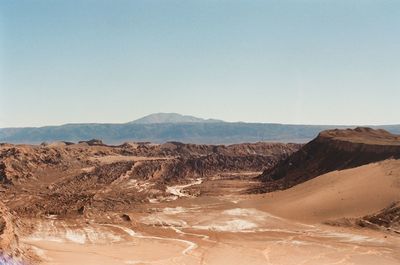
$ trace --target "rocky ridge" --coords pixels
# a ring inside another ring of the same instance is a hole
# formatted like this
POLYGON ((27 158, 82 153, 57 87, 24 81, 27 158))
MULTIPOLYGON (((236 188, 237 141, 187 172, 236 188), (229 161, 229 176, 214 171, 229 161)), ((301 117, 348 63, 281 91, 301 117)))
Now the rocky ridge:
MULTIPOLYGON (((141 143, 127 143, 116 146, 108 146, 97 140, 92 140, 75 144, 62 142, 38 145, 15 145, 3 144, 0 148, 0 180, 2 184, 4 202, 14 211, 21 215, 36 216, 61 215, 81 215, 93 211, 124 209, 135 207, 139 203, 157 199, 166 200, 172 195, 167 192, 167 186, 187 184, 199 179, 205 182, 214 179, 224 177, 244 180, 256 175, 297 150, 302 145, 294 144, 260 143, 231 145, 229 146, 184 144, 176 142, 170 142, 163 144, 141 143), (19 200, 12 199, 18 193, 19 200)), ((200 191, 190 191, 194 195, 200 195, 200 191)))

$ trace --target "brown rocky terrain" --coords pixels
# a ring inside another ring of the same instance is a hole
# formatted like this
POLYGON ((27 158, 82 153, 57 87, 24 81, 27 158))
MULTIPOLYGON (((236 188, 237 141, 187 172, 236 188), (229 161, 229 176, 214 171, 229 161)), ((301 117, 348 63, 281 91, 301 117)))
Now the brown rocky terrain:
POLYGON ((296 144, 281 144, 267 143, 245 144, 226 146, 198 145, 172 142, 159 145, 148 143, 128 143, 118 146, 107 146, 97 139, 76 144, 60 142, 51 144, 33 145, 13 145, 3 144, 0 149, 0 179, 3 184, 3 197, 7 205, 19 214, 28 215, 55 215, 82 214, 89 209, 103 210, 101 209, 131 208, 133 204, 159 198, 163 199, 172 194, 166 193, 167 186, 188 184, 200 178, 203 183, 222 174, 234 176, 234 178, 247 177, 258 173, 297 150, 301 146, 296 144))
POLYGON ((384 229, 395 232, 395 233, 400 234, 400 202, 394 202, 392 204, 375 214, 369 215, 359 219, 355 222, 360 226, 365 227, 369 227, 379 229, 384 229))
POLYGON ((392 158, 400 158, 400 136, 391 134, 386 131, 360 127, 355 129, 335 130, 322 131, 316 138, 286 159, 280 162, 275 166, 264 171, 260 177, 266 184, 262 191, 271 191, 279 189, 286 189, 321 175, 332 171, 352 168, 374 162, 392 158))
POLYGON ((19 239, 19 230, 21 229, 22 225, 21 221, 15 215, 11 214, 9 210, 4 204, 0 202, 0 264, 13 265, 20 265, 25 260, 34 260, 34 256, 29 252, 21 246, 19 239))

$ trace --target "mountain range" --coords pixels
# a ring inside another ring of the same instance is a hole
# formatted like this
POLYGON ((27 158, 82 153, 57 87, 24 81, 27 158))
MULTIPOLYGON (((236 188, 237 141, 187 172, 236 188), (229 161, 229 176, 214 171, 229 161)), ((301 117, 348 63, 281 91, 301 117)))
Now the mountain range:
MULTIPOLYGON (((120 144, 127 141, 142 142, 151 142, 160 143, 170 141, 176 141, 190 143, 213 144, 228 144, 248 142, 270 141, 273 142, 289 142, 302 143, 310 140, 317 136, 320 131, 329 129, 340 128, 352 128, 356 126, 318 125, 300 125, 269 123, 226 122, 221 120, 211 119, 204 119, 186 115, 182 115, 175 113, 155 113, 130 122, 118 124, 104 123, 86 123, 68 124, 56 126, 14 128, 6 128, 0 129, 0 142, 38 144, 36 143, 61 141, 76 142, 95 138, 100 139, 106 143, 111 144, 120 144)), ((383 126, 371 126, 369 127, 384 129, 395 134, 400 134, 400 125, 385 125, 383 126)))

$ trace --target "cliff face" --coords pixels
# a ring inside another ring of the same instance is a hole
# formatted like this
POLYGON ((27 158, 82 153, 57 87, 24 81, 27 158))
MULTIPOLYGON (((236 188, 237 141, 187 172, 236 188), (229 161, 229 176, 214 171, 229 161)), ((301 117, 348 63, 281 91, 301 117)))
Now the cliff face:
POLYGON ((353 130, 349 129, 343 130, 333 130, 321 132, 316 138, 304 146, 298 151, 293 154, 273 167, 264 171, 260 178, 266 185, 264 191, 269 191, 288 188, 323 174, 331 171, 351 168, 378 161, 384 160, 390 158, 400 158, 400 136, 393 135, 383 130, 375 130, 367 128, 357 128, 353 130))
POLYGON ((0 264, 18 265, 22 265, 24 261, 32 260, 30 253, 26 249, 22 248, 19 242, 18 231, 21 225, 15 216, 11 214, 8 208, 4 204, 0 202, 0 264))

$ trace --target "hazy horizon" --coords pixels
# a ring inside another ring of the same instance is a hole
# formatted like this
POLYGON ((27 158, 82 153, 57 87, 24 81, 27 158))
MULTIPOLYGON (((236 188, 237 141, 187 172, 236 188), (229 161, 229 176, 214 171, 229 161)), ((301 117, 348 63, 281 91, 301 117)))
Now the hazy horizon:
POLYGON ((319 0, 255 1, 155 1, 4 1, 0 2, 0 128, 57 125, 69 123, 125 123, 152 113, 171 112, 198 117, 247 122, 332 125, 371 125, 400 124, 400 52, 400 35, 396 34, 400 25, 400 1, 333 1, 319 0))
POLYGON ((394 124, 396 123, 390 124, 318 124, 296 123, 291 123, 269 122, 261 122, 243 121, 239 120, 233 121, 229 121, 212 117, 201 117, 190 115, 191 114, 171 113, 160 112, 158 113, 153 113, 143 116, 132 119, 128 121, 118 122, 71 122, 56 124, 49 124, 34 126, 16 126, 4 127, 0 127, 0 129, 11 128, 37 127, 38 128, 43 127, 54 126, 58 126, 74 124, 122 124, 129 123, 148 116, 155 114, 176 114, 184 116, 191 116, 195 118, 198 118, 206 120, 210 119, 230 123, 248 123, 271 124, 294 125, 318 126, 340 126, 338 127, 345 126, 343 127, 350 126, 390 126, 392 125, 399 126, 400 124, 394 124))

